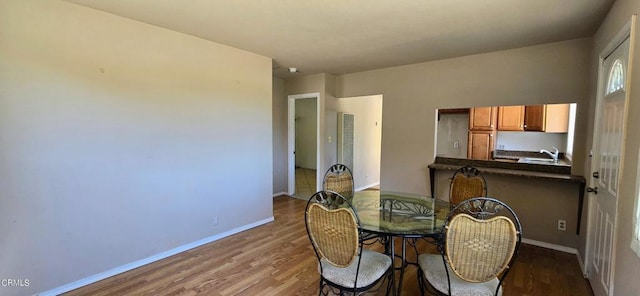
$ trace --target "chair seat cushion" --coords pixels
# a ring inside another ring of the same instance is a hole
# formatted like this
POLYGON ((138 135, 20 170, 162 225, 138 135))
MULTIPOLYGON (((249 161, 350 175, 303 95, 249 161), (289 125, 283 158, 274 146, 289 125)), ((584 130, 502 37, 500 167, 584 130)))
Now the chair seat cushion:
MULTIPOLYGON (((363 249, 358 278, 357 288, 366 287, 374 283, 384 275, 391 265, 391 260, 389 256, 378 252, 366 249, 363 249)), ((323 277, 328 281, 346 288, 350 288, 354 287, 358 258, 357 256, 348 267, 342 268, 334 266, 323 259, 321 260, 323 277)))
MULTIPOLYGON (((443 262, 443 258, 441 254, 421 254, 418 258, 418 263, 424 274, 425 279, 437 290, 445 294, 448 294, 448 285, 447 276, 443 262)), ((493 296, 499 283, 499 279, 495 278, 486 282, 478 283, 474 283, 465 281, 459 277, 451 270, 447 264, 446 268, 448 269, 451 283, 451 294, 458 296, 493 296)), ((497 295, 502 295, 502 288, 500 288, 497 295)))

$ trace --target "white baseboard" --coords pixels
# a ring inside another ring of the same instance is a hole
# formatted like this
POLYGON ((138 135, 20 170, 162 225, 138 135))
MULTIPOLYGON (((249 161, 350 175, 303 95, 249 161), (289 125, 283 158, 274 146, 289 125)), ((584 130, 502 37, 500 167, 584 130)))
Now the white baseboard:
POLYGON ((579 252, 576 253, 576 254, 581 271, 582 271, 583 277, 587 278, 588 277, 585 263, 581 256, 579 252))
POLYGON ((521 243, 524 243, 549 249, 555 250, 567 253, 574 254, 578 254, 577 249, 559 245, 543 242, 525 238, 523 238, 521 243))
POLYGON ((378 181, 377 183, 373 183, 362 187, 356 188, 355 187, 354 191, 361 191, 372 187, 379 186, 380 184, 378 181))
POLYGON ((577 249, 563 246, 544 242, 523 238, 521 242, 532 245, 550 249, 559 251, 576 255, 578 263, 583 275, 583 277, 587 278, 587 275, 584 261, 581 256, 577 249))
POLYGON ((53 289, 36 294, 40 296, 55 296, 99 281, 113 276, 148 264, 203 245, 208 243, 213 242, 232 235, 270 222, 274 221, 274 216, 252 223, 215 235, 190 243, 172 249, 143 259, 120 266, 73 282, 53 289))
POLYGON ((288 193, 286 192, 278 192, 280 193, 275 193, 274 192, 273 197, 277 197, 283 195, 288 195, 288 193))

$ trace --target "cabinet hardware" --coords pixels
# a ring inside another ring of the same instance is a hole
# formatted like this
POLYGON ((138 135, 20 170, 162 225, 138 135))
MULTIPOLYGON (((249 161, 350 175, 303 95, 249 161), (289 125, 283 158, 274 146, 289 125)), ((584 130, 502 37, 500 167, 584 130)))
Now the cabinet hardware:
POLYGON ((599 177, 599 172, 593 172, 592 174, 593 178, 594 178, 598 179, 599 177))
POLYGON ((595 187, 587 187, 586 190, 588 192, 592 192, 597 195, 598 194, 598 190, 597 186, 595 187))

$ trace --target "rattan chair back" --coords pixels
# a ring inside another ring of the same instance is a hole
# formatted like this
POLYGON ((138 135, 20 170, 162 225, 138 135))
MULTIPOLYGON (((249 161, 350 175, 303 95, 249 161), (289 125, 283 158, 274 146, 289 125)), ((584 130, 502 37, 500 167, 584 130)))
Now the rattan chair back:
POLYGON ((466 281, 478 283, 487 281, 497 277, 507 268, 514 254, 518 240, 518 235, 514 223, 509 219, 503 216, 498 216, 485 220, 475 218, 467 214, 460 214, 453 217, 449 223, 446 235, 446 255, 451 268, 460 278, 466 281))
POLYGON ((450 185, 450 202, 452 205, 456 205, 470 198, 487 196, 487 190, 486 181, 478 169, 470 166, 466 166, 457 170, 453 176, 450 185))
POLYGON ((346 267, 350 265, 356 257, 359 247, 357 222, 354 214, 350 209, 346 208, 330 209, 318 203, 313 203, 308 207, 306 217, 309 234, 312 243, 320 256, 326 260, 331 264, 338 267, 346 267))
POLYGON ((418 262, 420 267, 418 271, 418 284, 422 293, 431 286, 438 295, 463 295, 502 295, 502 284, 515 260, 521 243, 522 235, 522 228, 516 213, 505 203, 497 199, 486 197, 477 197, 468 199, 453 207, 446 217, 444 227, 444 234, 437 240, 437 248, 441 255, 427 254, 418 255, 418 262))
POLYGON ((324 176, 323 183, 323 190, 328 191, 333 191, 338 193, 349 200, 353 199, 354 193, 354 185, 353 176, 351 171, 346 165, 342 164, 333 164, 327 171, 324 176))
POLYGON ((323 190, 313 194, 307 203, 305 210, 305 221, 306 229, 318 261, 318 270, 321 278, 319 283, 320 295, 356 295, 360 292, 366 291, 374 287, 385 278, 387 282, 387 296, 393 285, 392 260, 388 255, 372 250, 363 247, 363 240, 358 216, 349 200, 337 192, 323 190))
MULTIPOLYGON (((505 203, 495 198, 483 197, 476 197, 465 200, 457 205, 449 212, 444 225, 445 231, 444 242, 438 247, 443 257, 456 275, 465 281, 479 283, 484 282, 492 278, 498 278, 497 288, 494 295, 498 295, 502 283, 515 259, 521 243, 522 229, 519 219, 514 210, 505 203)), ((449 273, 447 273, 447 280, 451 290, 451 282, 449 273)))

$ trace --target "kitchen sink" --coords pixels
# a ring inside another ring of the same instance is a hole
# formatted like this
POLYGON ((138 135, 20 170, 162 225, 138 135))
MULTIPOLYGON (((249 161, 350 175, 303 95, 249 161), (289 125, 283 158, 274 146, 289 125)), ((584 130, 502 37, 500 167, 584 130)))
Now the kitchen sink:
POLYGON ((547 164, 547 165, 551 164, 551 165, 555 164, 553 159, 545 158, 532 158, 527 157, 523 158, 519 158, 518 163, 538 164, 547 164))

